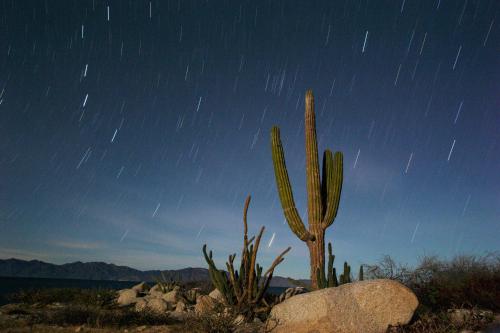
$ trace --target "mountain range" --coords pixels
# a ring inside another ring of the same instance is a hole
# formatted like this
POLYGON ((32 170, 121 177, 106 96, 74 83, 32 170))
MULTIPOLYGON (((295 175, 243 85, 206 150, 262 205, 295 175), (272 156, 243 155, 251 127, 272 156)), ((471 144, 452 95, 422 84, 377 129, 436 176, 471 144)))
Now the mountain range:
MULTIPOLYGON (((168 280, 172 280, 184 282, 201 281, 209 281, 209 276, 208 269, 204 268, 192 268, 190 267, 177 270, 151 270, 143 271, 125 266, 118 266, 113 264, 101 262, 76 262, 58 265, 37 260, 32 260, 28 261, 13 258, 9 259, 0 259, 0 277, 19 277, 42 278, 95 280, 130 281, 155 281, 163 277, 168 280)), ((289 278, 277 276, 273 276, 270 286, 275 287, 293 287, 305 283, 309 283, 309 280, 298 280, 298 284, 295 280, 289 278)))

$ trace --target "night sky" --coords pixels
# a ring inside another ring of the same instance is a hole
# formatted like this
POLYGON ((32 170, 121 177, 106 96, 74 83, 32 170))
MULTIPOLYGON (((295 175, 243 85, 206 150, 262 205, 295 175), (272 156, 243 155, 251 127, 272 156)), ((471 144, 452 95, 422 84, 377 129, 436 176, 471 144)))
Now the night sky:
POLYGON ((308 249, 286 225, 277 194, 270 148, 270 128, 279 125, 294 194, 301 215, 306 216, 304 129, 304 99, 306 88, 314 89, 320 153, 327 148, 344 152, 344 184, 338 216, 325 237, 332 242, 338 265, 347 259, 354 266, 375 261, 386 253, 403 263, 413 264, 423 255, 483 254, 500 250, 500 56, 500 2, 496 0, 308 1, 38 1, 0 0, 0 258, 38 259, 50 262, 103 261, 144 269, 171 269, 207 266, 200 251, 204 242, 213 250, 218 263, 242 248, 242 209, 247 194, 253 195, 248 219, 252 235, 263 225, 267 226, 258 260, 266 266, 288 245, 293 248, 275 274, 296 277, 309 277, 308 249))

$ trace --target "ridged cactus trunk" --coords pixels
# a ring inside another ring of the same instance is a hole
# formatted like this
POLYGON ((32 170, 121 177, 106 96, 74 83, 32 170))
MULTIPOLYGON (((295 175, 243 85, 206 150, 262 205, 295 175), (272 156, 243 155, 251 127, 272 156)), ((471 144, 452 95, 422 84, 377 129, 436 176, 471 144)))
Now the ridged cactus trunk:
POLYGON ((343 178, 343 157, 341 152, 336 152, 334 156, 328 148, 323 154, 322 175, 320 174, 314 106, 314 99, 312 91, 308 89, 305 100, 305 134, 306 156, 306 177, 308 212, 308 230, 304 225, 296 208, 286 166, 283 148, 278 127, 273 127, 271 133, 272 154, 275 174, 279 196, 286 219, 290 227, 299 239, 306 242, 310 253, 310 275, 313 289, 318 289, 317 271, 324 272, 325 266, 325 248, 324 237, 326 229, 333 223, 338 210, 343 178))

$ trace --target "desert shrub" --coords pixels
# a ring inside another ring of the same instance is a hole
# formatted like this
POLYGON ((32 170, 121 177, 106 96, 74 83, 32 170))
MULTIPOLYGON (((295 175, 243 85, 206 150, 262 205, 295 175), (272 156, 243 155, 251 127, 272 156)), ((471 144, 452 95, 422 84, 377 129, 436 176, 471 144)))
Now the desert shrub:
POLYGON ((44 305, 59 302, 57 303, 73 304, 103 306, 110 306, 114 304, 117 294, 115 290, 99 289, 58 288, 47 288, 43 289, 36 289, 22 290, 16 293, 9 295, 8 299, 13 302, 29 304, 37 304, 44 305))
POLYGON ((463 255, 454 257, 450 260, 442 260, 434 256, 423 257, 414 269, 398 264, 389 256, 385 256, 376 265, 366 265, 368 278, 386 278, 398 280, 414 291, 418 298, 421 306, 420 311, 438 311, 456 307, 464 307, 468 308, 477 307, 496 311, 500 311, 500 254, 491 254, 483 256, 463 255))
POLYGON ((225 311, 224 306, 218 302, 212 310, 202 313, 198 313, 190 315, 189 319, 184 321, 180 332, 205 333, 229 333, 234 331, 235 327, 234 321, 235 321, 237 315, 229 309, 225 311))
POLYGON ((134 325, 167 325, 177 322, 166 314, 156 314, 152 312, 137 312, 132 309, 125 308, 117 309, 105 309, 93 306, 71 305, 52 310, 41 311, 34 313, 31 320, 33 324, 57 325, 61 326, 70 325, 80 325, 84 324, 93 327, 122 327, 134 325))
POLYGON ((182 285, 186 290, 189 290, 195 288, 199 288, 201 293, 205 295, 210 293, 211 291, 215 289, 215 287, 210 280, 208 281, 197 281, 183 282, 182 285))
POLYGON ((455 333, 477 331, 483 330, 492 322, 493 318, 489 317, 472 316, 468 317, 462 322, 454 322, 447 311, 439 311, 435 313, 427 311, 418 314, 410 324, 402 326, 397 326, 389 327, 386 333, 419 333, 423 332, 432 333, 455 333))

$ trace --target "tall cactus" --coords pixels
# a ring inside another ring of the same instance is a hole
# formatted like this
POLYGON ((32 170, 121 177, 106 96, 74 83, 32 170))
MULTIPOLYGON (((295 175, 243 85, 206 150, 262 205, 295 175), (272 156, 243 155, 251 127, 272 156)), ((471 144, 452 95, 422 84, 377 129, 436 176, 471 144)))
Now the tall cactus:
POLYGON ((318 289, 317 270, 324 273, 325 265, 325 248, 324 237, 326 229, 332 224, 337 214, 342 186, 343 176, 343 156, 341 152, 332 153, 328 148, 323 155, 321 183, 320 176, 314 106, 314 99, 312 91, 307 90, 305 100, 305 133, 306 155, 306 179, 308 210, 308 230, 304 225, 296 207, 288 174, 286 167, 284 153, 281 141, 279 127, 273 126, 271 134, 272 155, 277 186, 280 199, 286 219, 291 229, 298 237, 307 244, 310 254, 310 275, 313 289, 318 289))

